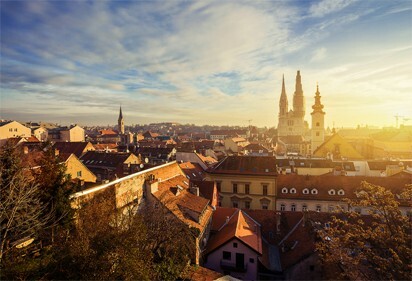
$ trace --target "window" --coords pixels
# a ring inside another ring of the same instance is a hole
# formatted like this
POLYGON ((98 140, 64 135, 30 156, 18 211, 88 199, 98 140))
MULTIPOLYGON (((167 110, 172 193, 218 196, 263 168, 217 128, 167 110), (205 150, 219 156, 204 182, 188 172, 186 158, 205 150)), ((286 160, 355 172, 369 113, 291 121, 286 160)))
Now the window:
POLYGON ((296 189, 295 188, 291 188, 290 191, 291 194, 296 194, 296 189))
POLYGON ((285 211, 286 209, 286 208, 285 204, 281 204, 280 209, 281 211, 285 211))
POLYGON ((236 242, 234 242, 233 245, 234 248, 237 248, 238 247, 238 243, 236 242))
POLYGON ((263 194, 264 196, 268 194, 268 186, 267 185, 263 185, 262 187, 263 191, 263 194))
POLYGON ((338 195, 344 195, 345 194, 344 190, 341 189, 338 191, 338 195))
POLYGON ((328 191, 329 195, 335 195, 335 193, 336 193, 334 189, 332 189, 328 191))
POLYGON ((233 193, 237 193, 238 190, 237 189, 238 185, 237 187, 237 184, 234 184, 232 185, 233 189, 233 193))
POLYGON ((303 205, 302 206, 302 211, 305 211, 303 212, 307 211, 307 205, 305 204, 303 205))
POLYGON ((77 173, 77 177, 81 177, 82 175, 82 171, 78 171, 77 173))
POLYGON ((297 205, 293 204, 291 206, 291 211, 296 211, 296 206, 297 205))
POLYGON ((249 194, 250 190, 250 185, 249 184, 245 184, 245 194, 249 194))
POLYGON ((317 205, 316 208, 316 210, 317 212, 321 212, 321 205, 317 205))
POLYGON ((335 209, 333 205, 330 205, 328 209, 330 213, 331 212, 334 212, 335 209))
POLYGON ((316 132, 316 136, 319 136, 321 134, 318 132, 316 132))
POLYGON ((319 127, 320 125, 320 123, 318 122, 316 122, 316 126, 319 127))
POLYGON ((245 209, 250 209, 250 202, 249 201, 245 201, 245 209))
POLYGON ((231 260, 231 252, 223 251, 223 259, 226 260, 231 260))
POLYGON ((309 271, 314 271, 315 270, 315 266, 314 265, 310 265, 309 269, 311 270, 309 271))
POLYGON ((311 190, 311 194, 318 194, 318 190, 315 188, 311 190))
POLYGON ((283 194, 288 193, 288 189, 286 187, 282 188, 282 191, 281 191, 283 194))
POLYGON ((303 190, 303 194, 309 194, 309 190, 310 189, 306 188, 303 190))
POLYGON ((254 263, 254 258, 250 258, 249 261, 250 263, 254 263))
POLYGON ((216 182, 216 186, 219 193, 221 190, 221 182, 216 182))
POLYGON ((262 204, 262 209, 267 210, 268 209, 268 205, 266 204, 262 204))
POLYGON ((238 202, 234 201, 233 203, 232 201, 233 208, 238 208, 238 202))
POLYGON ((11 128, 9 128, 9 132, 12 132, 14 130, 11 128))

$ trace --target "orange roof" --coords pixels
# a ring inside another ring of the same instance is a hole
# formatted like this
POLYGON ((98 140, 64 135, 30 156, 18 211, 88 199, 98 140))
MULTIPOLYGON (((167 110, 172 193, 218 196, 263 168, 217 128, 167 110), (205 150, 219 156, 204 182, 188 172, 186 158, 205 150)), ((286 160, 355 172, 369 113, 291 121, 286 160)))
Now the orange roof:
MULTIPOLYGON (((215 235, 210 238, 207 248, 206 252, 209 253, 215 250, 234 238, 238 239, 253 250, 262 255, 262 242, 260 228, 260 224, 255 221, 251 217, 241 210, 236 209, 232 216, 225 222, 215 235)), ((225 208, 217 208, 214 214, 213 221, 215 217, 220 221, 221 221, 222 214, 225 219, 228 212, 225 208)))
POLYGON ((190 180, 203 180, 205 177, 204 172, 200 165, 197 163, 185 162, 179 164, 180 167, 186 175, 190 180))
POLYGON ((104 130, 100 130, 99 133, 102 135, 116 135, 119 134, 111 129, 106 129, 108 130, 102 129, 104 130))
POLYGON ((159 201, 163 203, 165 207, 169 209, 174 215, 184 223, 189 226, 198 228, 202 234, 212 215, 212 209, 209 205, 209 200, 202 197, 199 197, 193 194, 188 191, 189 186, 186 177, 182 175, 178 175, 158 183, 158 191, 153 194, 159 201))

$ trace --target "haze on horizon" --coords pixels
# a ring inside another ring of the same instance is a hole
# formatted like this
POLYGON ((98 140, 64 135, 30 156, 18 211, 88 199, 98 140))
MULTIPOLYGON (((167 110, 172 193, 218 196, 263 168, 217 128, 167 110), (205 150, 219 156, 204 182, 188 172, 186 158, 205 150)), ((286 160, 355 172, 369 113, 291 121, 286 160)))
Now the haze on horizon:
MULTIPOLYGON (((410 0, 392 1, 323 0, 319 1, 203 1, 1 1, 0 119, 105 125, 115 124, 121 104, 127 125, 171 121, 182 123, 247 126, 250 118, 253 125, 273 127, 277 125, 282 76, 285 75, 286 89, 290 106, 294 89, 296 71, 300 69, 306 104, 306 120, 310 122, 310 114, 317 81, 326 113, 325 126, 344 127, 362 125, 394 126, 396 114, 412 119, 412 62, 412 5, 410 0)), ((399 124, 412 125, 412 120, 405 122, 400 117, 399 124)))

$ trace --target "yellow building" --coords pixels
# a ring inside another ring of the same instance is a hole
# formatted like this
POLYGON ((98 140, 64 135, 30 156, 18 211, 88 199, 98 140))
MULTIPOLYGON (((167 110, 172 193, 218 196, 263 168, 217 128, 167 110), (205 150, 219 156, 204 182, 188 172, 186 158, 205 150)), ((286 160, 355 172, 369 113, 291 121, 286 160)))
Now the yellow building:
POLYGON ((97 178, 74 154, 67 154, 61 153, 63 154, 59 154, 60 159, 65 163, 66 169, 67 167, 66 174, 70 175, 72 179, 76 179, 81 180, 85 182, 91 182, 95 183, 97 178))
POLYGON ((23 125, 16 121, 7 121, 5 122, 0 122, 0 140, 16 137, 30 137, 31 135, 31 129, 23 125))
POLYGON ((343 158, 352 159, 365 159, 365 156, 361 154, 361 152, 354 147, 350 142, 341 136, 337 133, 332 136, 322 144, 313 152, 313 156, 317 157, 337 159, 338 160, 343 158))
POLYGON ((63 130, 61 130, 60 135, 60 141, 77 142, 84 142, 85 140, 85 136, 84 129, 77 125, 74 125, 67 129, 63 130))
POLYGON ((276 166, 276 157, 246 156, 228 156, 212 169, 207 171, 206 180, 215 181, 219 192, 220 197, 219 202, 222 207, 230 207, 250 209, 264 209, 275 210, 276 184, 277 171, 276 166))

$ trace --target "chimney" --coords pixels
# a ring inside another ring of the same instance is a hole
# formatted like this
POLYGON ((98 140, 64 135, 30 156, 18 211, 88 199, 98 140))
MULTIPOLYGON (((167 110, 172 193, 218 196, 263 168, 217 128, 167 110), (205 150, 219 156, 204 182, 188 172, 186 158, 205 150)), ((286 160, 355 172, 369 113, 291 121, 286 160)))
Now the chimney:
POLYGON ((277 212, 276 215, 276 233, 279 234, 280 234, 280 226, 281 216, 281 212, 277 212))
POLYGON ((24 154, 28 154, 29 150, 27 146, 24 146, 23 148, 24 154))
POLYGON ((158 182, 159 181, 155 180, 151 182, 149 182, 150 190, 150 191, 152 194, 158 191, 158 182))

